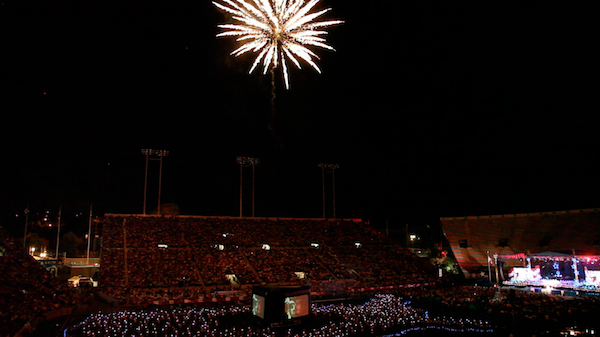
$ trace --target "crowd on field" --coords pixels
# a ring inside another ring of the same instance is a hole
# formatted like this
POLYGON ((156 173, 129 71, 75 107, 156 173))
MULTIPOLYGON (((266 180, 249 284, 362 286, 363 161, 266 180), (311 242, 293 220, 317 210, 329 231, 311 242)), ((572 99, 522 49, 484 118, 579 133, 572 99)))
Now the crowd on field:
POLYGON ((250 307, 235 305, 213 308, 182 308, 173 310, 163 309, 128 311, 105 314, 100 313, 90 316, 84 321, 70 328, 67 333, 68 336, 100 336, 104 337, 121 336, 225 336, 233 337, 254 336, 316 337, 380 335, 387 332, 399 332, 417 329, 440 329, 463 332, 489 332, 494 330, 488 322, 476 319, 447 317, 430 315, 426 310, 414 308, 402 298, 389 294, 378 295, 367 301, 358 305, 341 303, 312 306, 313 318, 299 327, 274 330, 269 327, 256 324, 251 316, 250 307))
POLYGON ((487 319, 493 319, 500 325, 516 326, 528 330, 541 331, 546 330, 550 331, 562 328, 568 325, 583 327, 593 327, 598 328, 597 314, 600 310, 600 296, 589 296, 573 297, 553 295, 513 289, 500 289, 493 287, 461 286, 459 287, 443 287, 423 289, 402 289, 402 296, 411 299, 416 306, 429 308, 432 313, 450 313, 455 316, 472 317, 487 319))
MULTIPOLYGON (((294 330, 288 330, 286 335, 279 332, 278 336, 355 336, 395 334, 418 329, 439 329, 458 332, 496 332, 498 336, 555 336, 568 327, 576 327, 581 331, 597 331, 600 325, 597 320, 597 314, 600 310, 600 298, 595 296, 573 297, 556 296, 519 290, 474 286, 415 287, 398 289, 386 294, 374 294, 371 299, 359 304, 340 302, 325 304, 312 304, 313 322, 294 330)), ((149 310, 153 318, 159 313, 160 319, 148 324, 147 317, 141 320, 146 323, 139 326, 133 325, 131 317, 140 315, 139 311, 105 315, 99 315, 72 328, 72 336, 84 335, 115 336, 134 329, 138 333, 150 336, 159 335, 167 329, 169 333, 176 333, 183 336, 199 334, 210 336, 273 336, 273 331, 259 327, 248 317, 250 308, 246 306, 231 305, 204 309, 189 308, 172 311, 160 309, 149 310), (198 324, 194 325, 182 317, 196 317, 198 324)))

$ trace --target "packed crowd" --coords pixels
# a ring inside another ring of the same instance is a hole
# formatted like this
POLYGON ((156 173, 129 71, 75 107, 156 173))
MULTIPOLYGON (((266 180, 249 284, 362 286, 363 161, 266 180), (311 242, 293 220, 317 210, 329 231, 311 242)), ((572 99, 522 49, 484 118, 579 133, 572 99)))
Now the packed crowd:
POLYGON ((205 217, 163 217, 109 216, 102 219, 103 229, 103 242, 106 247, 121 248, 125 245, 130 248, 155 247, 161 242, 171 247, 202 247, 220 244, 227 246, 252 247, 258 244, 267 243, 271 246, 285 246, 302 247, 307 246, 314 242, 328 246, 353 245, 358 241, 365 245, 378 244, 393 244, 393 241, 369 227, 367 223, 347 220, 277 219, 249 219, 205 217))
MULTIPOLYGON (((216 291, 257 284, 310 284, 312 291, 339 293, 347 297, 356 289, 364 289, 373 286, 388 286, 434 283, 434 270, 406 249, 392 244, 363 223, 303 220, 265 220, 115 217, 105 219, 101 277, 102 290, 118 299, 129 299, 131 304, 145 304, 149 301, 208 298, 216 291), (267 231, 268 235, 254 234, 257 228, 267 231)), ((286 331, 286 336, 347 336, 393 334, 416 329, 431 328, 455 331, 488 331, 492 328, 518 329, 536 334, 539 328, 555 330, 568 325, 599 327, 595 317, 600 310, 600 297, 569 298, 507 289, 464 286, 447 288, 439 284, 433 287, 396 287, 360 305, 341 304, 313 306, 314 324, 286 331)), ((255 336, 274 336, 274 331, 253 325, 248 306, 234 304, 208 308, 126 311, 110 314, 96 314, 68 330, 70 336, 162 335, 255 336)), ((0 336, 11 335, 27 321, 47 311, 80 304, 82 299, 63 282, 56 279, 9 238, 0 238, 0 336)), ((373 295, 381 290, 371 289, 373 295)))
POLYGON ((361 305, 344 304, 312 305, 313 318, 311 322, 300 327, 288 329, 277 333, 270 328, 251 323, 250 307, 234 305, 220 308, 187 308, 172 310, 161 309, 155 310, 127 311, 105 314, 100 313, 92 315, 82 322, 68 329, 67 335, 75 337, 80 336, 133 336, 137 335, 150 336, 241 336, 283 336, 288 337, 331 336, 353 336, 378 335, 388 332, 396 332, 418 328, 445 329, 454 331, 489 332, 493 329, 487 321, 463 318, 452 318, 430 315, 426 310, 413 308, 409 303, 399 297, 388 294, 378 295, 361 305))
POLYGON ((484 319, 494 319, 499 325, 504 324, 511 326, 520 327, 524 331, 532 328, 539 329, 555 330, 570 325, 586 326, 598 328, 597 314, 600 310, 600 296, 563 297, 512 289, 500 289, 492 287, 460 286, 428 289, 410 288, 402 290, 402 296, 411 299, 416 306, 429 308, 432 313, 451 313, 456 316, 473 317, 484 319))
POLYGON ((321 262, 311 254, 310 248, 294 248, 286 249, 280 248, 276 249, 266 250, 259 248, 255 248, 247 251, 247 258, 257 271, 260 279, 267 283, 288 284, 311 279, 318 280, 331 278, 332 276, 321 262))
POLYGON ((431 276, 433 271, 431 265, 422 261, 409 251, 399 246, 388 246, 379 245, 375 246, 368 246, 359 248, 343 246, 339 247, 331 247, 330 252, 334 257, 338 257, 341 262, 336 269, 337 273, 336 278, 353 278, 350 271, 354 271, 359 276, 360 285, 364 287, 376 285, 386 285, 415 284, 432 282, 431 276), (375 264, 374 261, 381 261, 375 264), (351 264, 346 262, 351 260, 351 264))
POLYGON ((0 236, 0 272, 0 336, 11 336, 27 322, 48 311, 73 306, 81 302, 82 298, 64 282, 57 279, 42 266, 23 250, 21 246, 16 244, 14 240, 1 231, 0 236))
POLYGON ((294 284, 313 284, 318 292, 320 284, 365 287, 388 285, 418 284, 435 282, 435 272, 431 264, 423 261, 406 249, 392 243, 390 239, 373 230, 364 222, 352 221, 303 220, 171 217, 130 217, 107 217, 103 219, 103 244, 100 285, 105 292, 121 300, 142 287, 149 298, 156 297, 150 290, 184 286, 204 287, 206 292, 216 287, 238 287, 242 285, 265 284, 289 285, 294 284))

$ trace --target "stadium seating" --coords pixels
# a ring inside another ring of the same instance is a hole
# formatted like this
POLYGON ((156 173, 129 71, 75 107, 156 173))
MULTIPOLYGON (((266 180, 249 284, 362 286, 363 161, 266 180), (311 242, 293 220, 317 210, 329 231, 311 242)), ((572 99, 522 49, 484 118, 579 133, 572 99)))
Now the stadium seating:
POLYGON ((25 252, 15 241, 3 232, 0 232, 0 273, 0 336, 12 335, 22 327, 27 322, 46 312, 76 305, 83 302, 83 298, 64 282, 56 278, 50 273, 38 262, 25 252))
POLYGON ((281 285, 312 284, 315 289, 326 290, 332 287, 338 290, 347 291, 354 287, 390 286, 434 282, 434 271, 431 264, 423 261, 409 251, 374 230, 365 222, 352 220, 278 219, 251 219, 204 217, 107 216, 102 220, 103 232, 103 243, 100 278, 101 288, 115 298, 123 299, 126 293, 137 293, 136 299, 143 301, 141 294, 148 294, 148 298, 153 298, 153 289, 161 290, 184 287, 204 288, 205 292, 238 288, 255 284, 277 284, 281 285))

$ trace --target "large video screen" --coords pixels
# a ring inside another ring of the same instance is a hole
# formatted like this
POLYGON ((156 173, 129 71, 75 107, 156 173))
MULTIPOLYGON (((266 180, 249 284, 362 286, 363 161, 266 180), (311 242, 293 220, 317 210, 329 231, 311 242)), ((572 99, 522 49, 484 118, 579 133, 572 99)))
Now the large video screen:
POLYGON ((307 294, 300 295, 291 297, 286 297, 284 301, 284 308, 286 316, 289 319, 305 316, 309 314, 309 295, 307 294))
POLYGON ((586 270, 586 281, 589 283, 596 285, 600 285, 600 270, 586 270))
POLYGON ((261 318, 264 319, 265 307, 265 297, 256 294, 252 294, 252 314, 261 318))

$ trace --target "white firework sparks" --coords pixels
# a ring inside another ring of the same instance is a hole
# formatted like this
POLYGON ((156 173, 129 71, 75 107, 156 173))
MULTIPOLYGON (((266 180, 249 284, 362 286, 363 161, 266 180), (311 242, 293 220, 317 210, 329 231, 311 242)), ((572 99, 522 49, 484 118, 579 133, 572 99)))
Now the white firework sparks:
POLYGON ((298 59, 303 60, 320 73, 322 72, 314 61, 320 58, 306 46, 313 46, 333 50, 335 49, 327 44, 323 36, 328 33, 321 28, 342 23, 343 21, 337 20, 314 22, 314 20, 330 10, 330 8, 321 10, 314 13, 309 13, 320 0, 263 0, 221 0, 224 4, 212 1, 214 5, 225 12, 232 14, 233 19, 239 21, 239 24, 225 24, 217 26, 225 30, 216 37, 233 36, 243 43, 240 47, 233 51, 230 55, 239 56, 250 51, 258 54, 249 72, 252 73, 257 66, 262 63, 264 75, 271 68, 277 68, 281 64, 286 89, 289 89, 289 75, 286 63, 286 59, 292 62, 298 69, 302 68, 298 59))

